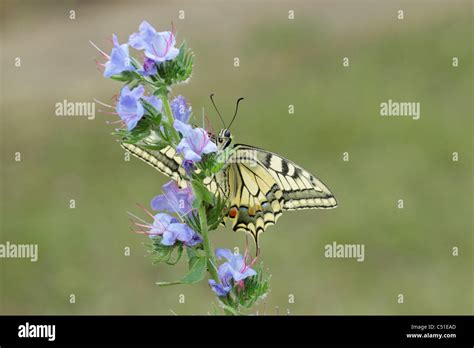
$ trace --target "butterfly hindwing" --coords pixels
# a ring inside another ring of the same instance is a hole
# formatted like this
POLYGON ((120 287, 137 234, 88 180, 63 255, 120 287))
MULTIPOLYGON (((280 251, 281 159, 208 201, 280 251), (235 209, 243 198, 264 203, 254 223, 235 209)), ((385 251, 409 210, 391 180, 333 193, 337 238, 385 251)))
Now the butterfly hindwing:
POLYGON ((270 225, 275 224, 282 213, 282 192, 273 177, 260 164, 252 165, 248 163, 233 163, 228 166, 229 183, 231 188, 230 201, 230 212, 234 208, 236 213, 232 221, 232 227, 234 231, 243 231, 251 234, 255 240, 258 248, 258 236, 270 225))

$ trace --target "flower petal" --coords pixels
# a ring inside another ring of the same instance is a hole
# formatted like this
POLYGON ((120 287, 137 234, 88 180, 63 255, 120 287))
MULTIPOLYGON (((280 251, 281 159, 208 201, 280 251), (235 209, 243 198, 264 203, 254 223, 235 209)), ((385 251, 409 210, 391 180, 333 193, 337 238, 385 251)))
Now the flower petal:
POLYGON ((211 141, 208 141, 204 148, 203 148, 202 152, 206 154, 219 151, 215 143, 211 141))
POLYGON ((152 199, 150 206, 151 204, 152 209, 156 211, 167 211, 172 213, 173 211, 169 208, 171 208, 168 200, 164 194, 156 196, 152 199))
POLYGON ((155 96, 143 96, 142 99, 143 99, 153 106, 158 112, 161 112, 162 110, 162 100, 158 98, 155 96))
POLYGON ((137 33, 133 33, 133 34, 129 36, 129 44, 136 49, 140 50, 144 49, 148 47, 148 43, 153 37, 153 36, 157 34, 156 30, 146 21, 142 21, 142 22, 139 27, 139 32, 137 33))
POLYGON ((143 85, 139 85, 130 92, 130 95, 137 100, 142 97, 145 91, 145 89, 143 85))
POLYGON ((198 162, 201 160, 201 156, 198 155, 198 154, 188 147, 186 148, 184 148, 183 154, 185 160, 194 162, 198 162))
POLYGON ((218 284, 215 280, 211 279, 209 279, 208 282, 211 287, 212 290, 219 296, 226 296, 230 290, 230 287, 225 287, 221 284, 218 284))
POLYGON ((180 121, 181 120, 175 120, 174 123, 174 128, 183 135, 184 138, 189 137, 192 133, 193 130, 191 125, 185 123, 180 121))
POLYGON ((113 38, 114 47, 112 50, 109 61, 106 62, 105 67, 104 73, 104 77, 108 78, 112 76, 117 75, 125 71, 132 71, 136 69, 131 63, 129 55, 128 44, 119 45, 118 38, 114 33, 113 38))
POLYGON ((125 121, 127 128, 128 132, 129 131, 133 130, 136 126, 139 120, 139 119, 135 117, 133 118, 127 118, 125 121))
POLYGON ((228 249, 219 248, 215 250, 215 254, 218 259, 226 258, 226 259, 230 261, 235 255, 230 251, 232 250, 228 249))
POLYGON ((193 246, 203 241, 198 235, 197 235, 195 231, 190 228, 187 224, 183 223, 174 223, 168 226, 167 231, 172 234, 175 239, 181 241, 186 245, 193 246))
POLYGON ((192 237, 186 244, 187 245, 192 247, 203 242, 203 239, 195 232, 192 237))
POLYGON ((257 275, 257 273, 254 269, 250 268, 248 268, 243 272, 241 273, 242 277, 241 279, 243 279, 253 276, 257 275))
POLYGON ((170 107, 171 107, 174 118, 184 123, 187 123, 189 119, 191 112, 191 107, 187 105, 186 99, 183 96, 179 95, 173 99, 170 103, 170 107))
POLYGON ((161 244, 163 245, 170 246, 175 244, 177 237, 175 232, 167 230, 165 231, 164 232, 161 240, 161 244))

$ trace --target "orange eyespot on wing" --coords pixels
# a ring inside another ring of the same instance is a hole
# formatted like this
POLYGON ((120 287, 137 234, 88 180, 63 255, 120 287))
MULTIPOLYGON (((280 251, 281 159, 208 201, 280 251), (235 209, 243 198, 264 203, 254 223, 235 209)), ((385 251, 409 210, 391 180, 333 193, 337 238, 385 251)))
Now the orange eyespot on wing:
POLYGON ((238 210, 236 207, 232 207, 229 211, 228 216, 233 219, 234 218, 237 216, 238 210))

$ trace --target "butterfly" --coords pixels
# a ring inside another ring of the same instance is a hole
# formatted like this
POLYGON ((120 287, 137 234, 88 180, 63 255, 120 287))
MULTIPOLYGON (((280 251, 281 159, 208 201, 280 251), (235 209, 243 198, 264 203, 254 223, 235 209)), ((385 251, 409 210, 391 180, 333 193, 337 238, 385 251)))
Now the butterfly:
MULTIPOLYGON (((210 135, 211 140, 215 143, 220 153, 226 150, 230 153, 223 168, 212 177, 207 178, 204 183, 210 191, 216 195, 227 198, 229 205, 224 222, 231 220, 233 231, 242 231, 250 234, 256 243, 257 253, 259 249, 259 235, 266 230, 268 226, 275 224, 284 211, 306 209, 328 209, 337 207, 336 199, 327 186, 320 180, 297 164, 279 155, 253 146, 241 144, 234 144, 232 135, 229 129, 232 121, 229 126, 222 129, 216 136, 210 135)), ((127 151, 177 182, 181 186, 185 185, 186 173, 182 165, 182 158, 170 145, 160 150, 151 150, 141 145, 122 142, 121 146, 127 151)), ((147 139, 152 144, 154 139, 147 139)))

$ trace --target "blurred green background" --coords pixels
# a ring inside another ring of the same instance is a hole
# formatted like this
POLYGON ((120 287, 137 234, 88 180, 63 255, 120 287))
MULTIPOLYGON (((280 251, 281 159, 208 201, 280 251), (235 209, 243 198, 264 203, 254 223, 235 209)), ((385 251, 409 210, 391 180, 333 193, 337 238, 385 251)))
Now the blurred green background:
MULTIPOLYGON (((40 256, 36 264, 24 259, 0 259, 0 314, 207 314, 216 300, 206 284, 158 288, 155 281, 178 279, 187 270, 184 263, 178 267, 154 266, 146 259, 145 236, 130 233, 127 212, 141 213, 136 203, 147 204, 168 179, 136 159, 127 162, 106 121, 116 117, 98 113, 95 119, 55 116, 55 104, 64 100, 80 102, 96 99, 111 103, 121 84, 103 78, 94 65, 97 53, 87 41, 92 40, 109 53, 111 32, 123 43, 145 18, 159 30, 168 30, 173 22, 178 31, 178 43, 185 39, 196 55, 194 74, 189 84, 179 86, 172 93, 186 95, 198 116, 203 107, 217 129, 220 124, 207 96, 213 91, 222 112, 230 119, 237 97, 246 97, 232 130, 237 141, 261 147, 288 157, 321 178, 334 191, 340 205, 336 210, 288 212, 262 236, 262 261, 272 274, 270 295, 258 308, 259 312, 302 314, 473 314, 472 245, 473 210, 472 146, 472 1, 245 1, 113 1, 1 1, 1 157, 1 243, 38 243, 40 256), (379 117, 379 104, 388 100, 421 102, 421 119, 379 117), (365 244, 365 260, 324 258, 324 246, 332 242, 365 244), (350 67, 342 67, 343 56, 350 58, 350 67), (22 162, 14 162, 14 152, 21 152, 22 162), (405 209, 397 209, 397 199, 404 199, 405 209), (240 68, 233 67, 233 57, 240 57, 240 68), (459 68, 452 67, 452 57, 459 57, 459 68), (404 294, 405 303, 397 304, 397 294, 404 294), (405 20, 396 19, 399 9, 404 10, 405 20), (452 162, 452 152, 459 152, 459 162, 452 162), (69 199, 76 199, 76 209, 69 209, 69 199), (288 114, 288 104, 296 106, 294 115, 288 114), (452 247, 459 247, 459 257, 452 256, 452 247), (75 10, 76 20, 69 20, 69 10, 75 10), (288 10, 294 10, 295 20, 288 20, 288 10), (21 67, 14 67, 15 57, 21 57, 21 67), (131 247, 131 256, 124 256, 124 247, 131 247), (185 20, 177 18, 180 10, 185 10, 185 20), (70 294, 76 295, 76 304, 69 303, 70 294), (349 162, 343 161, 343 153, 349 152, 349 162), (185 294, 185 304, 179 302, 179 294, 185 294), (287 301, 294 294, 294 304, 287 301)), ((212 236, 214 247, 244 247, 245 236, 221 228, 212 236)))

